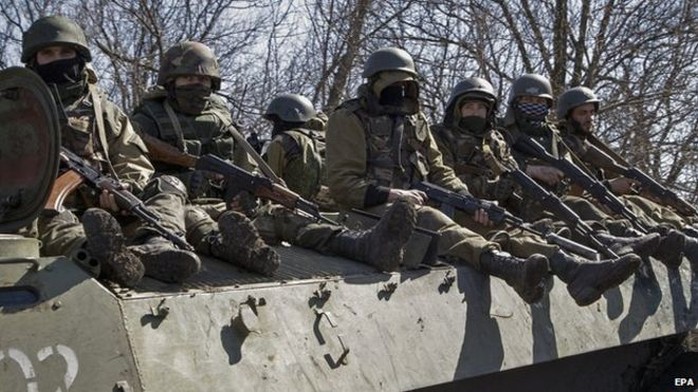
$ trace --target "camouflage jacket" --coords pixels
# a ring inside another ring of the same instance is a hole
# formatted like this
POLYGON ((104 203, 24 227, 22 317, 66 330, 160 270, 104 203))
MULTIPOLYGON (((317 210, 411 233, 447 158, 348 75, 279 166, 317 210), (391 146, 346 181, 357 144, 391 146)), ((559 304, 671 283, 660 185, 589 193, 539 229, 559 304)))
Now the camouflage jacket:
POLYGON ((433 138, 425 117, 421 112, 412 115, 398 116, 391 116, 373 112, 369 109, 364 95, 368 93, 365 85, 359 89, 359 98, 345 102, 330 116, 327 133, 327 161, 328 183, 332 196, 337 202, 346 207, 367 208, 385 203, 391 188, 408 189, 412 183, 421 180, 427 180, 451 190, 459 192, 467 192, 467 187, 455 175, 452 169, 443 164, 442 157, 433 138))
MULTIPOLYGON (((131 117, 137 131, 156 137, 193 155, 213 154, 221 158, 229 160, 241 167, 251 170, 256 167, 243 149, 234 142, 232 132, 237 132, 226 106, 221 99, 213 95, 206 109, 198 115, 189 115, 176 111, 167 100, 165 90, 161 88, 155 88, 144 97, 141 105, 137 107, 131 117)), ((192 186, 192 170, 187 168, 160 162, 153 162, 157 173, 173 175, 181 179, 187 186, 191 197, 221 197, 221 193, 211 186, 213 182, 192 186), (197 191, 192 194, 193 188, 197 191)))
POLYGON ((281 132, 274 136, 269 145, 266 154, 267 161, 272 170, 285 181, 288 187, 305 198, 310 199, 317 194, 323 181, 324 169, 324 136, 318 132, 300 128, 281 132))
POLYGON ((453 168, 459 179, 465 183, 472 194, 480 199, 496 200, 503 204, 507 203, 518 188, 515 183, 506 173, 510 168, 516 168, 517 164, 506 141, 501 133, 493 129, 480 136, 440 124, 432 127, 434 138, 443 156, 444 164, 453 168))

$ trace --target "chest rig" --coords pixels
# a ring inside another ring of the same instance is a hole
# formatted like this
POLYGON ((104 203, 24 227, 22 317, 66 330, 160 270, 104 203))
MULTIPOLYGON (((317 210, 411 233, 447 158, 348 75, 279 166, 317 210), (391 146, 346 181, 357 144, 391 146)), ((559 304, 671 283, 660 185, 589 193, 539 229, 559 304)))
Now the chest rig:
POLYGON ((429 165, 427 155, 429 139, 429 130, 426 120, 421 113, 410 115, 371 115, 355 101, 346 106, 358 117, 365 128, 367 163, 367 177, 378 185, 394 188, 409 189, 412 183, 416 181, 426 180, 429 172, 429 165))
POLYGON ((188 153, 198 156, 209 153, 223 157, 232 157, 234 141, 229 129, 232 124, 225 120, 227 110, 224 105, 213 98, 207 108, 198 115, 189 115, 176 112, 164 96, 151 99, 144 100, 143 105, 144 111, 156 122, 161 139, 175 146, 188 153))
POLYGON ((515 184, 506 173, 513 167, 516 167, 516 163, 502 134, 495 130, 488 131, 481 137, 477 136, 440 125, 435 131, 448 147, 454 160, 453 168, 457 176, 466 183, 470 191, 476 197, 504 202, 511 197, 515 190, 515 184))

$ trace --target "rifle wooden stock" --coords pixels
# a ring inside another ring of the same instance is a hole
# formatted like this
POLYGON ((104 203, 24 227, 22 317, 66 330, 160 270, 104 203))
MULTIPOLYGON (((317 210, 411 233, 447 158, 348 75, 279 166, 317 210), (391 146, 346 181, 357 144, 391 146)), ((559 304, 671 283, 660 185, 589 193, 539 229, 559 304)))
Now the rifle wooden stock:
POLYGON ((45 205, 45 209, 51 211, 58 213, 63 211, 63 203, 68 195, 84 182, 84 178, 80 174, 73 170, 68 170, 63 173, 55 180, 49 197, 45 205))
POLYGON ((195 167, 199 157, 187 153, 170 144, 148 134, 143 133, 139 135, 145 143, 149 153, 150 158, 155 161, 191 168, 195 167))

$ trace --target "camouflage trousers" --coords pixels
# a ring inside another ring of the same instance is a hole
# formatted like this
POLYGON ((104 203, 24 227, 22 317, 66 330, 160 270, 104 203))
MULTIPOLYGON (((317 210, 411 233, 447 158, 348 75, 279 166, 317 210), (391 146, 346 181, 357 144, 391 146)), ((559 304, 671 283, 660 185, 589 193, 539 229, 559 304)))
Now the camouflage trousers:
MULTIPOLYGON (((471 230, 470 226, 466 227, 462 226, 437 209, 429 206, 417 206, 417 226, 429 230, 437 232, 440 234, 438 245, 437 255, 451 259, 456 259, 467 263, 476 269, 480 269, 480 258, 482 254, 492 250, 501 250, 499 243, 489 241, 479 234, 471 230)), ((368 209, 366 211, 376 215, 382 215, 391 204, 385 204, 368 209)))
POLYGON ((661 205, 641 196, 635 195, 625 195, 620 198, 626 202, 625 203, 642 221, 646 226, 666 225, 679 230, 691 223, 686 219, 669 208, 661 205))
POLYGON ((551 257, 560 249, 557 245, 548 244, 544 239, 539 236, 508 225, 504 223, 493 227, 489 226, 485 226, 477 222, 469 215, 460 211, 456 211, 454 220, 461 225, 470 229, 490 241, 497 243, 504 251, 508 252, 517 257, 526 258, 535 253, 541 254, 547 257, 551 257))
MULTIPOLYGON (((316 223, 313 219, 301 216, 282 206, 271 204, 266 204, 259 208, 253 222, 260 235, 266 243, 271 245, 285 241, 291 244, 325 253, 330 253, 329 243, 335 235, 345 230, 344 226, 321 223, 316 223)), ((210 212, 200 206, 194 205, 186 205, 186 214, 187 240, 199 251, 204 251, 208 248, 205 243, 206 237, 210 234, 218 232, 218 226, 216 221, 212 219, 210 212)))
MULTIPOLYGON (((38 238, 42 243, 41 254, 45 256, 56 256, 63 255, 70 256, 85 246, 86 238, 85 233, 79 218, 80 212, 66 210, 58 214, 50 216, 45 215, 40 217, 38 221, 38 238)), ((183 184, 173 177, 163 176, 149 182, 139 196, 146 206, 153 210, 160 218, 160 223, 166 228, 179 235, 184 235, 184 208, 186 195, 183 191, 183 184)), ((134 216, 125 216, 115 215, 116 219, 121 223, 124 233, 132 245, 141 244, 146 238, 158 234, 134 216)))

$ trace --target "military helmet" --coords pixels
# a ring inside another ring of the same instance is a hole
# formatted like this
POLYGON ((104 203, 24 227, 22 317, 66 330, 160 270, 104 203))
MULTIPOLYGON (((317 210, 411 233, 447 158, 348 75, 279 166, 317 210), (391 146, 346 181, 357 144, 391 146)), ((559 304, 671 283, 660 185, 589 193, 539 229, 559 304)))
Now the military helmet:
POLYGON ((460 97, 465 96, 486 101, 493 107, 496 105, 496 95, 493 87, 490 82, 484 79, 476 77, 470 77, 461 81, 452 89, 451 94, 446 104, 446 108, 452 108, 460 97))
POLYGON ((577 86, 579 87, 574 87, 567 90, 559 96, 557 103, 557 118, 561 120, 565 118, 569 113, 573 109, 584 104, 591 103, 595 105, 596 110, 598 110, 600 101, 592 90, 583 86, 577 86))
POLYGON ((199 42, 191 41, 186 41, 177 44, 166 51, 161 61, 157 84, 164 85, 173 80, 178 76, 187 75, 199 75, 212 77, 212 89, 215 91, 220 89, 221 81, 219 66, 218 62, 212 50, 207 46, 199 42))
POLYGON ((76 50, 88 63, 92 58, 83 29, 78 24, 67 18, 62 16, 49 16, 36 20, 23 35, 21 61, 24 63, 29 63, 38 51, 46 47, 63 44, 70 46, 76 50))
POLYGON ((297 123, 304 123, 309 121, 315 117, 317 113, 313 105, 310 100, 303 96, 298 94, 290 94, 281 94, 274 98, 269 104, 263 117, 272 121, 274 115, 284 122, 297 123))
POLYGON ((417 74, 414 62, 412 58, 405 50, 394 47, 380 48, 371 54, 364 65, 362 77, 369 78, 383 71, 399 71, 406 72, 415 77, 417 74))
POLYGON ((553 94, 552 88, 549 80, 543 76, 538 74, 525 74, 515 80, 512 86, 508 103, 510 104, 517 98, 521 96, 533 96, 546 98, 552 107, 553 94))

